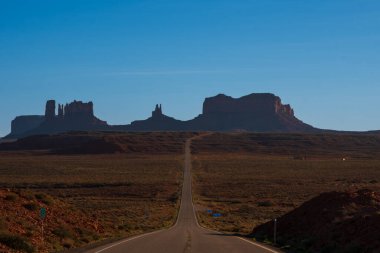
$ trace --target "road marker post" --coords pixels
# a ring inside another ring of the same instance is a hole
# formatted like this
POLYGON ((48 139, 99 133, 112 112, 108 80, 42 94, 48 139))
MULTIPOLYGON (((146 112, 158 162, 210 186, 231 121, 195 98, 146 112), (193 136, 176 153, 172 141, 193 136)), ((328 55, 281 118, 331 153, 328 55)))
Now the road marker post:
POLYGON ((277 243, 276 240, 277 242, 277 237, 276 239, 277 235, 277 218, 275 218, 274 221, 274 245, 278 244, 277 243))

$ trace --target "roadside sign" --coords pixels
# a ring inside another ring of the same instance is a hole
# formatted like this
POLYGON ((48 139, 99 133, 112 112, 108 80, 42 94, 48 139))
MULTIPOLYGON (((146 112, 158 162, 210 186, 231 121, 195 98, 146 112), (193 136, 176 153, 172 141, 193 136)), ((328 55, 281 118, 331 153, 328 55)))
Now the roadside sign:
POLYGON ((47 211, 46 213, 46 208, 42 207, 40 210, 40 217, 41 219, 45 219, 46 217, 47 211))
POLYGON ((39 217, 40 215, 41 223, 41 234, 42 242, 44 242, 44 220, 46 217, 47 213, 46 208, 42 207, 40 209, 39 217))

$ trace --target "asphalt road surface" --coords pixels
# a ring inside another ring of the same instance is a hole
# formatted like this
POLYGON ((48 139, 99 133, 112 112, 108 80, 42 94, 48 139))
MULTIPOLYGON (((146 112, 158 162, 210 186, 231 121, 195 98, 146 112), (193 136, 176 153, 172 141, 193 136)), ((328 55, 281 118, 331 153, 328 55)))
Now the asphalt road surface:
POLYGON ((202 228, 198 224, 192 201, 191 180, 191 139, 186 142, 185 155, 184 181, 182 193, 181 204, 177 221, 175 225, 169 229, 154 232, 134 237, 87 251, 89 253, 151 253, 155 252, 160 253, 234 253, 270 253, 279 252, 261 245, 254 243, 242 238, 223 234, 202 228))

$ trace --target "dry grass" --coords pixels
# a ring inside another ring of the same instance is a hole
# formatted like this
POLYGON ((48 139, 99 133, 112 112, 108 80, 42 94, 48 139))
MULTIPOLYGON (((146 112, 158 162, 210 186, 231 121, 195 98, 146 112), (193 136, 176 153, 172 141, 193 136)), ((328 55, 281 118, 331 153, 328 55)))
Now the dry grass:
MULTIPOLYGON (((55 135, 33 136, 14 142, 0 145, 0 189, 9 189, 15 193, 27 191, 40 192, 51 195, 54 200, 61 201, 79 212, 83 212, 85 216, 99 227, 99 238, 89 238, 87 243, 97 239, 121 237, 150 231, 171 226, 175 220, 178 208, 183 174, 183 154, 185 140, 198 133, 171 132, 132 133, 100 132, 75 132, 55 135)), ((76 224, 69 224, 64 230, 52 227, 50 232, 51 240, 48 244, 49 253, 63 247, 75 247, 87 242, 68 241, 58 240, 60 236, 74 233, 76 224)), ((17 215, 12 212, 5 210, 10 225, 17 221, 17 215)), ((28 212, 36 213, 40 207, 35 203, 31 205, 27 203, 28 212)), ((22 237, 24 229, 20 223, 20 230, 14 231, 7 231, 22 237)), ((37 248, 42 247, 35 241, 30 242, 37 248)), ((16 197, 8 195, 8 200, 16 197)), ((18 205, 24 210, 26 206, 18 205)))
POLYGON ((174 222, 176 215, 183 171, 183 155, 94 155, 72 156, 32 155, 7 154, 9 155, 0 157, 0 188, 7 188, 16 191, 30 189, 48 194, 70 204, 76 209, 84 211, 88 216, 98 220, 99 224, 104 228, 101 234, 102 238, 125 236, 153 230, 170 226, 174 222))
POLYGON ((205 155, 193 155, 193 168, 195 199, 200 220, 203 225, 214 229, 245 234, 251 232, 253 227, 284 214, 313 197, 323 192, 337 190, 341 191, 349 189, 370 188, 380 191, 380 160, 346 160, 348 161, 326 159, 300 160, 274 156, 270 157, 252 154, 242 154, 234 153, 212 154, 205 155), (219 218, 213 218, 206 210, 212 210, 223 215, 219 218))
POLYGON ((210 153, 210 154, 221 153, 240 153, 253 154, 263 156, 281 156, 298 159, 305 159, 322 158, 337 159, 348 158, 375 159, 380 157, 380 134, 346 133, 301 134, 293 133, 214 133, 214 134, 206 136, 193 142, 193 152, 201 154, 210 153))

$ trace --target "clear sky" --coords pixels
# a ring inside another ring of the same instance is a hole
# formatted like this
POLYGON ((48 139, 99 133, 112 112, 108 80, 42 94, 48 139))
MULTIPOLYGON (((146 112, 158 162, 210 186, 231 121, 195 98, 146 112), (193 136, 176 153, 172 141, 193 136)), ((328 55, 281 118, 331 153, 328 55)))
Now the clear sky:
POLYGON ((60 103, 75 100, 94 101, 96 115, 112 124, 125 124, 137 119, 144 119, 149 116, 156 103, 162 103, 164 113, 179 119, 190 119, 201 113, 203 98, 221 93, 237 97, 256 92, 271 92, 281 97, 284 103, 290 103, 301 120, 317 127, 344 130, 359 130, 380 129, 380 1, 374 0, 195 0, 188 1, 174 0, 101 0, 0 0, 0 136, 9 132, 11 120, 18 115, 43 114, 45 101, 54 98, 60 103))

